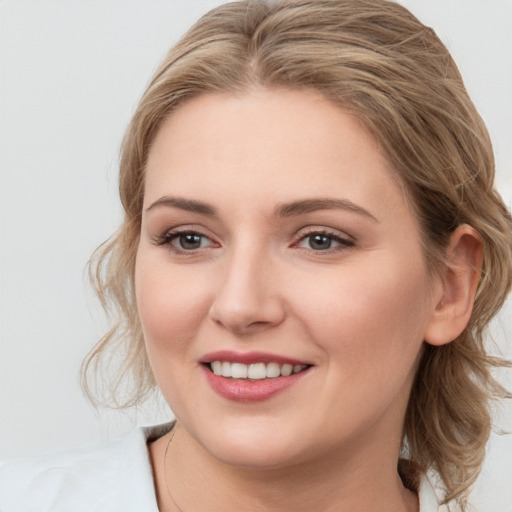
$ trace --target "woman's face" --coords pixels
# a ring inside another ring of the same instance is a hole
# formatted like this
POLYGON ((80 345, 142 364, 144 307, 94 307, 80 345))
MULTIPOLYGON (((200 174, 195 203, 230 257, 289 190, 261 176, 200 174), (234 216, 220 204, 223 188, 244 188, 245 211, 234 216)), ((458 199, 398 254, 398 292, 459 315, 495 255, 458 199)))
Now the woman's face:
POLYGON ((248 467, 283 467, 326 455, 346 456, 356 449, 374 463, 379 450, 398 452, 404 415, 416 365, 433 307, 417 223, 377 143, 356 119, 314 92, 256 89, 244 95, 207 94, 185 103, 161 125, 148 159, 141 234, 136 263, 136 297, 149 357, 159 387, 191 439, 219 460, 248 467))

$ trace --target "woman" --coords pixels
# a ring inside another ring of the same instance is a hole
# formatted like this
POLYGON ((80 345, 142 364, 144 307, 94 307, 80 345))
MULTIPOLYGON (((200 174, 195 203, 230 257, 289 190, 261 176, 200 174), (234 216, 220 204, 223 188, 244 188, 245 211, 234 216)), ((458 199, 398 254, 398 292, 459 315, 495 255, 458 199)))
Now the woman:
POLYGON ((489 372, 506 362, 488 356, 483 345, 483 330, 505 300, 512 280, 512 219, 493 187, 493 157, 487 133, 466 92, 454 63, 438 38, 401 6, 379 0, 307 0, 276 2, 239 2, 220 7, 201 19, 169 53, 146 90, 128 129, 123 146, 119 188, 126 217, 118 233, 96 253, 92 271, 101 298, 118 306, 121 320, 88 357, 85 373, 111 350, 125 349, 124 376, 135 376, 135 387, 126 404, 136 402, 157 385, 177 417, 176 423, 133 433, 129 438, 103 448, 4 466, 0 474, 0 510, 13 510, 208 510, 435 511, 439 505, 425 472, 436 472, 445 491, 441 501, 465 503, 465 494, 479 472, 490 428, 489 401, 507 395, 489 372))

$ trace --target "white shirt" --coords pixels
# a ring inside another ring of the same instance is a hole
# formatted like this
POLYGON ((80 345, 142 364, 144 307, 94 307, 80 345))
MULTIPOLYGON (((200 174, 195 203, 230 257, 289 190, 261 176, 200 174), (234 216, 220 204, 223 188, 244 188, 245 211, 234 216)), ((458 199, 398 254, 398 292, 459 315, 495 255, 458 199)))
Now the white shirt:
MULTIPOLYGON (((0 512, 159 512, 155 494, 152 470, 147 447, 148 440, 155 439, 169 431, 171 424, 166 424, 153 427, 139 427, 125 437, 99 446, 95 448, 82 449, 0 463, 0 512)), ((439 507, 435 491, 427 478, 423 476, 419 490, 420 512, 438 512, 439 507)))

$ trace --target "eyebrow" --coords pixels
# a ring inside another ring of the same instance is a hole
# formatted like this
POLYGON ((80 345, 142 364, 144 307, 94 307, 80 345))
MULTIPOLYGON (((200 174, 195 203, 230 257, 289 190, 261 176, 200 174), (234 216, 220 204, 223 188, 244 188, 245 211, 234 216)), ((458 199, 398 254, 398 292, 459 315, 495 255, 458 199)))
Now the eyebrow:
MULTIPOLYGON (((274 214, 278 217, 289 217, 301 215, 321 210, 326 210, 337 209, 356 213, 364 216, 378 223, 377 218, 364 208, 346 199, 328 198, 311 198, 280 204, 276 209, 274 214)), ((152 203, 145 211, 149 211, 155 208, 163 206, 177 208, 199 214, 209 216, 217 216, 217 210, 212 206, 206 203, 195 200, 176 197, 163 196, 152 203)))
POLYGON ((164 206, 178 208, 183 210, 208 216, 216 216, 218 211, 212 206, 202 202, 190 199, 179 198, 177 197, 163 196, 152 203, 145 211, 149 211, 157 207, 164 206))
POLYGON ((364 208, 346 199, 328 198, 314 198, 312 199, 307 199, 281 204, 276 209, 276 216, 283 217, 289 217, 308 213, 320 210, 326 210, 337 209, 356 213, 364 216, 376 222, 378 222, 377 218, 364 208))

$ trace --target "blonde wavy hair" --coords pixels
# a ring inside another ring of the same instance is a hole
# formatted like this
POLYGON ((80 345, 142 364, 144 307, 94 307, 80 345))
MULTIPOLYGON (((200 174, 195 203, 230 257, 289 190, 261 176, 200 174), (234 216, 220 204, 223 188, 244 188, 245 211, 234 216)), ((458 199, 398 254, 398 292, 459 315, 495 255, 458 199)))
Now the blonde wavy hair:
POLYGON ((489 408, 493 399, 509 396, 490 371, 508 363, 487 353, 483 340, 486 326, 504 303, 512 281, 512 218, 494 188, 494 157, 488 133, 465 89, 460 74, 449 53, 432 29, 424 26, 403 6, 384 0, 312 0, 246 1, 225 4, 202 17, 168 53, 145 91, 128 128, 121 149, 119 194, 124 208, 124 220, 118 232, 97 250, 91 259, 90 274, 103 306, 113 314, 116 322, 85 359, 81 372, 86 393, 94 399, 92 384, 100 371, 117 360, 118 366, 109 383, 111 403, 120 408, 140 403, 156 386, 146 354, 134 296, 134 270, 143 202, 145 164, 153 139, 163 119, 189 98, 210 92, 242 93, 255 85, 318 91, 349 113, 357 115, 384 148, 421 224, 425 258, 432 273, 439 271, 451 232, 462 223, 476 228, 483 241, 484 256, 482 274, 471 319, 465 331, 451 343, 438 347, 425 344, 406 414, 399 470, 407 486, 416 488, 418 471, 436 470, 445 488, 445 502, 455 499, 464 510, 468 489, 479 473, 491 427, 489 408))

